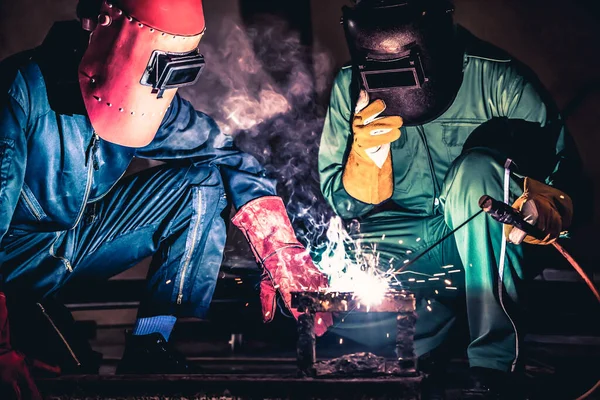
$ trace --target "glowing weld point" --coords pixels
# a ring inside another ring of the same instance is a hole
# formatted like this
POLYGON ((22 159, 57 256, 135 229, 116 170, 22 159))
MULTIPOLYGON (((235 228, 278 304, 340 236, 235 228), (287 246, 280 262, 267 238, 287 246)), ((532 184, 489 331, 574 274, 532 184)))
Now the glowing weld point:
POLYGON ((563 195, 558 196, 562 199, 565 199, 565 196, 563 195))
POLYGON ((360 303, 357 303, 357 309, 360 309, 361 305, 360 303))
POLYGON ((431 300, 427 300, 428 304, 431 304, 431 300))
POLYGON ((266 318, 267 317, 269 316, 271 312, 269 311, 268 311, 264 314, 266 318))
POLYGON ((342 319, 341 322, 343 323, 345 320, 346 319, 342 319))
POLYGON ((386 333, 386 337, 389 338, 390 336, 390 334, 388 333, 386 333))
POLYGON ((398 242, 399 244, 403 244, 403 240, 399 240, 398 242))
POLYGON ((424 280, 418 280, 415 282, 420 283, 422 283, 426 281, 424 280))
POLYGON ((245 307, 248 307, 249 305, 249 303, 247 303, 246 302, 245 307))
POLYGON ((167 280, 166 283, 166 284, 170 284, 171 282, 171 280, 167 280))
POLYGON ((322 318, 320 318, 317 320, 317 324, 321 324, 322 322, 322 318))
POLYGON ((340 338, 339 340, 339 344, 343 344, 343 338, 340 338))
POLYGON ((409 262, 408 258, 407 260, 404 260, 403 263, 405 264, 409 262))
POLYGON ((407 250, 406 253, 406 254, 410 254, 413 252, 411 250, 407 250))
POLYGON ((456 287, 448 286, 447 285, 446 289, 453 290, 457 290, 457 288, 456 287))
POLYGON ((442 276, 446 274, 442 272, 443 273, 435 273, 434 276, 442 276))
POLYGON ((421 239, 419 236, 416 240, 416 242, 419 242, 421 239))
POLYGON ((446 265, 441 267, 444 269, 452 268, 455 266, 453 265, 446 265))
POLYGON ((474 265, 472 263, 468 265, 471 267, 474 265))
POLYGON ((392 257, 391 259, 390 257, 389 263, 391 264, 394 259, 394 257, 392 257))
POLYGON ((451 285, 453 283, 449 280, 447 279, 443 281, 445 282, 444 283, 447 285, 451 285))
POLYGON ((384 240, 386 236, 384 233, 381 238, 381 240, 384 240))
POLYGON ((409 282, 413 282, 417 279, 413 278, 409 278, 408 280, 409 282))
POLYGON ((435 294, 439 294, 439 291, 437 290, 435 290, 435 294))
POLYGON ((451 270, 447 272, 449 273, 453 273, 460 272, 460 270, 458 269, 456 270, 451 270))
POLYGON ((432 278, 427 279, 431 281, 436 281, 440 279, 439 277, 434 277, 432 278))
POLYGON ((432 311, 432 307, 428 305, 427 308, 427 310, 431 312, 432 311))

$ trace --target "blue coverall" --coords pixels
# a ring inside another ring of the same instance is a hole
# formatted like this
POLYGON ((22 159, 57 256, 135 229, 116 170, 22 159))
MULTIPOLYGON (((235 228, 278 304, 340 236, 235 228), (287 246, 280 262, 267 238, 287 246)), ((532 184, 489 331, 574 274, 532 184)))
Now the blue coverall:
POLYGON ((40 65, 37 51, 19 55, 3 62, 0 111, 0 272, 3 277, 4 290, 10 298, 37 301, 51 296, 67 283, 76 280, 104 280, 134 266, 146 257, 153 256, 145 294, 141 307, 141 316, 168 315, 201 317, 205 315, 213 294, 225 244, 226 228, 221 214, 228 202, 238 209, 251 200, 276 193, 274 181, 268 179, 256 159, 236 148, 231 137, 222 133, 210 117, 193 109, 192 104, 176 95, 154 139, 147 147, 136 149, 119 146, 99 139, 85 113, 65 113, 54 110, 49 99, 53 98, 40 65), (165 164, 122 178, 134 157, 162 160, 165 164))

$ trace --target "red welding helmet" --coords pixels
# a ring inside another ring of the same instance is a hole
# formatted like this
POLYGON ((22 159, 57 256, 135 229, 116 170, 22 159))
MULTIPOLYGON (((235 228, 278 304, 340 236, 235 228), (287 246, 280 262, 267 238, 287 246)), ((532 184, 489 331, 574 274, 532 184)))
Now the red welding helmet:
POLYGON ((97 24, 91 33, 90 40, 79 67, 79 82, 87 112, 94 130, 103 140, 129 147, 143 147, 152 141, 178 88, 196 83, 204 64, 204 59, 198 51, 198 45, 205 29, 202 0, 116 0, 102 2, 97 24))

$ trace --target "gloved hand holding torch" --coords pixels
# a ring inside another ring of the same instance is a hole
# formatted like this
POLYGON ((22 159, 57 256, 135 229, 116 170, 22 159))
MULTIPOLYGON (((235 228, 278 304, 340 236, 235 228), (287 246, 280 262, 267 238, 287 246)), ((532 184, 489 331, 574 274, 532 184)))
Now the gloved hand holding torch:
POLYGON ((511 225, 504 225, 504 230, 508 241, 512 243, 519 244, 523 241, 530 244, 547 245, 552 243, 559 237, 560 233, 568 228, 571 224, 573 213, 573 206, 571 198, 566 194, 559 190, 528 177, 526 177, 524 183, 524 193, 513 203, 512 207, 520 211, 526 221, 534 225, 546 234, 545 238, 540 239, 527 235, 521 230, 511 225))

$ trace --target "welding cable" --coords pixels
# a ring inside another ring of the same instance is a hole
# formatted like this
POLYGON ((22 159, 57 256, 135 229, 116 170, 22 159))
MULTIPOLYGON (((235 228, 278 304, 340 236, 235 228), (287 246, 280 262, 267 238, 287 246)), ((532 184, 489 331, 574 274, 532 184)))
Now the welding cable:
POLYGON ((594 386, 582 395, 576 399, 574 400, 582 400, 586 398, 596 391, 600 385, 600 379, 594 386))
POLYGON ((552 244, 563 256, 571 265, 584 281, 593 293, 598 301, 600 302, 600 295, 593 282, 592 281, 582 268, 568 252, 555 240, 552 244))

